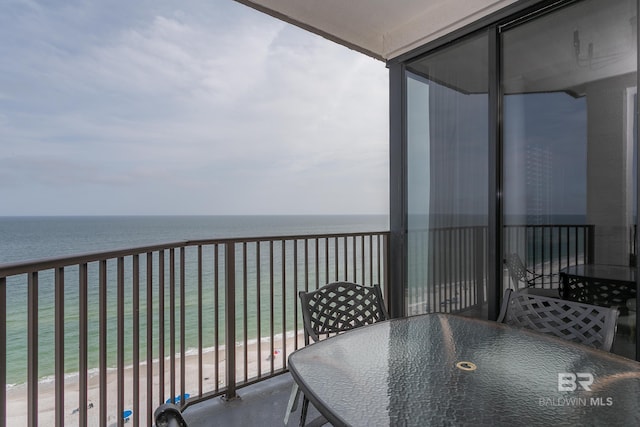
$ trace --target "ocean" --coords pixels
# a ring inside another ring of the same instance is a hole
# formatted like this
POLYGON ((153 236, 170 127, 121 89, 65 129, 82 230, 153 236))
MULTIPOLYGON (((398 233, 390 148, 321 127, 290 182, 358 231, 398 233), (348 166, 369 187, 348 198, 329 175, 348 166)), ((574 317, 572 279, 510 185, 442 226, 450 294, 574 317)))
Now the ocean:
MULTIPOLYGON (((236 237, 253 237, 384 231, 389 230, 389 220, 387 215, 342 215, 320 216, 314 215, 286 216, 111 216, 69 217, 0 217, 0 265, 64 256, 188 240, 236 237)), ((27 290, 24 277, 12 277, 7 280, 7 388, 26 382, 27 326, 26 304, 27 290)), ((52 377, 54 364, 53 329, 53 272, 40 274, 39 293, 39 375, 44 381, 52 377)), ((77 284, 70 280, 65 286, 65 371, 70 375, 77 371, 77 330, 78 312, 76 306, 78 298, 77 284)), ((98 363, 97 342, 97 303, 89 303, 89 367, 95 369, 98 363)), ((95 271, 89 273, 90 301, 96 301, 95 271)), ((194 286, 187 286, 186 305, 193 306, 197 298, 194 286)), ((115 334, 109 334, 109 348, 115 348, 115 334)), ((110 354, 110 366, 115 364, 115 355, 110 354)), ((187 316, 186 325, 188 330, 192 318, 187 316)), ((110 297, 115 297, 115 289, 109 289, 110 297)), ((127 348, 132 346, 131 339, 126 339, 127 348)), ((140 331, 146 328, 143 317, 140 331)), ((188 276, 187 283, 194 281, 188 276)))
POLYGON ((283 215, 277 216, 257 215, 253 216, 98 216, 74 217, 0 217, 0 264, 124 248, 184 240, 235 237, 252 237, 373 231, 384 231, 389 229, 388 215, 283 215))

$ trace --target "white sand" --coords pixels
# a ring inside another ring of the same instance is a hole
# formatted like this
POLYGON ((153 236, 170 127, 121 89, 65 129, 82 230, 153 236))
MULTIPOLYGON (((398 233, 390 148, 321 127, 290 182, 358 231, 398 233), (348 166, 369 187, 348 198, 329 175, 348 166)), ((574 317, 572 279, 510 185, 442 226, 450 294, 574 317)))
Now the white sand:
MULTIPOLYGON (((7 392, 7 415, 6 424, 12 426, 27 425, 27 384, 11 388, 7 392)), ((38 426, 55 426, 55 381, 40 382, 38 389, 38 426)), ((268 375, 272 366, 269 358, 271 346, 270 342, 262 340, 259 356, 257 342, 250 343, 247 347, 247 368, 246 377, 250 380, 258 376, 258 358, 260 359, 262 375, 268 375)), ((64 415, 65 426, 79 425, 79 381, 77 375, 65 378, 64 415)), ((100 401, 98 373, 92 373, 88 379, 88 402, 93 406, 87 409, 88 426, 99 426, 100 401)), ((117 369, 109 368, 107 374, 107 426, 117 424, 117 369)), ((198 354, 185 356, 185 390, 192 398, 199 395, 198 354)), ((170 388, 170 359, 165 358, 164 396, 159 396, 158 360, 153 363, 153 407, 150 414, 160 403, 164 403, 171 395, 170 388)), ((215 355, 214 351, 205 351, 203 355, 202 393, 216 390, 215 355)), ((139 369, 139 426, 147 426, 147 360, 141 362, 139 369)), ((294 351, 295 338, 292 332, 287 337, 285 354, 283 341, 281 337, 274 338, 273 346, 276 351, 274 357, 274 370, 282 369, 289 354, 294 351)), ((133 400, 133 367, 129 366, 124 369, 125 386, 124 409, 134 409, 133 400)), ((245 381, 244 358, 244 345, 236 344, 236 382, 241 383, 245 381)), ((225 374, 226 364, 224 348, 219 348, 218 388, 225 387, 225 374)), ((175 360, 175 396, 179 396, 181 385, 180 376, 181 360, 178 354, 175 360)), ((298 333, 298 346, 302 347, 304 343, 303 333, 298 333)))

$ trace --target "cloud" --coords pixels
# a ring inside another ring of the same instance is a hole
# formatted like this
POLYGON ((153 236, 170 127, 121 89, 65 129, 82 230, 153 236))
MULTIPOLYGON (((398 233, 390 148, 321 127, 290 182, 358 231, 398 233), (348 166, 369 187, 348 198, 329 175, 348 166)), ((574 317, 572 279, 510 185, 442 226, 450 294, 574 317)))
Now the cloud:
MULTIPOLYGON (((386 213, 388 187, 387 72, 383 64, 232 2, 186 3, 157 2, 123 3, 123 8, 80 2, 71 5, 11 4, 0 24, 6 25, 0 36, 14 34, 0 43, 0 53, 10 60, 0 65, 0 164, 10 165, 2 174, 31 197, 38 197, 38 187, 66 194, 67 189, 133 192, 150 194, 180 192, 182 201, 195 207, 193 213, 258 213, 246 200, 261 199, 260 207, 267 213, 309 211, 342 213, 363 212, 361 206, 386 213), (220 203, 202 203, 200 191, 212 189, 211 198, 226 201, 227 212, 220 212, 220 203), (367 195, 366 203, 348 203, 353 194, 367 195), (300 206, 301 195, 307 205, 300 206)), ((115 196, 139 205, 126 206, 121 213, 142 212, 150 201, 122 194, 115 196)), ((14 190, 10 197, 21 197, 14 190)))

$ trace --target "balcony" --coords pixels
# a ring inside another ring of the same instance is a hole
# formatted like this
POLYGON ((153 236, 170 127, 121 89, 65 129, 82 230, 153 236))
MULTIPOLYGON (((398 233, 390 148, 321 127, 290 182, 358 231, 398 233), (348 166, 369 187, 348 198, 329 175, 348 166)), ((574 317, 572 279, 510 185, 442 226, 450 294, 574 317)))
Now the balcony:
MULTIPOLYGON (((329 282, 342 280, 381 285, 386 298, 389 294, 389 232, 372 232, 184 241, 165 244, 13 264, 0 265, 0 305, 5 313, 0 326, 0 376, 6 385, 0 393, 0 425, 123 425, 129 420, 134 425, 152 425, 153 409, 172 398, 182 404, 194 421, 204 408, 223 412, 233 421, 232 410, 259 412, 262 404, 273 408, 272 419, 281 420, 291 380, 287 373, 287 355, 304 345, 296 291, 316 288, 329 282), (243 387, 243 402, 231 403, 243 387), (231 402, 227 405, 219 404, 218 396, 231 402), (121 415, 131 410, 128 420, 121 415)), ((405 304, 410 315, 438 311, 486 317, 486 227, 450 227, 412 234, 408 243, 430 249, 423 259, 410 259, 409 287, 405 304), (426 282, 411 281, 411 277, 428 272, 426 282)), ((588 259, 593 235, 591 226, 558 225, 550 226, 514 226, 507 229, 508 242, 528 248, 530 266, 548 272, 588 259)))

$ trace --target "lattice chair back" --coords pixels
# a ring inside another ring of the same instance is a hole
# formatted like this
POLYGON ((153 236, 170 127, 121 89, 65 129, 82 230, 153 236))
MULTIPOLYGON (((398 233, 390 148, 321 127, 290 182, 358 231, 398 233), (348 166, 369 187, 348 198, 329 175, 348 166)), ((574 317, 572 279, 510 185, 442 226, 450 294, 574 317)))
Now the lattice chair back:
POLYGON ((305 343, 309 344, 309 338, 315 342, 321 338, 333 335, 359 327, 387 319, 388 315, 384 305, 381 291, 379 285, 364 286, 348 282, 336 282, 324 286, 315 291, 307 292, 299 292, 305 331, 305 343))
POLYGON ((598 306, 518 292, 508 288, 505 292, 500 314, 497 321, 514 326, 525 328, 552 335, 571 341, 576 342, 610 352, 615 335, 618 312, 616 308, 598 306))
POLYGON ((523 283, 525 287, 533 286, 535 284, 535 280, 541 276, 539 275, 535 275, 528 270, 527 270, 518 254, 512 253, 506 256, 505 262, 509 271, 511 278, 514 282, 514 286, 520 287, 520 282, 524 282, 523 283))

